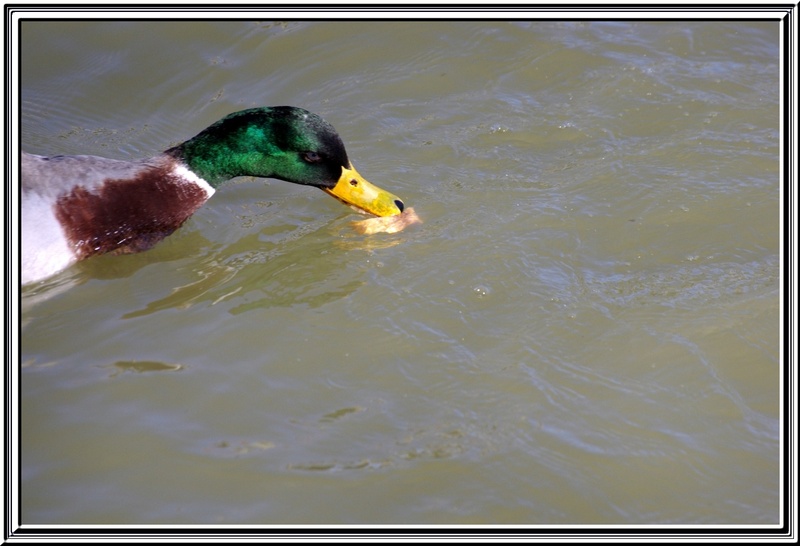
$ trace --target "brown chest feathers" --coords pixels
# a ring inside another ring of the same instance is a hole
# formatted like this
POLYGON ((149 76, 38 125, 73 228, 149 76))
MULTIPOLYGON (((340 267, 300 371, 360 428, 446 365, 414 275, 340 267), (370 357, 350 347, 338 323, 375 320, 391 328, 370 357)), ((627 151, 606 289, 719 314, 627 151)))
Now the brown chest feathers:
POLYGON ((117 254, 136 253, 150 248, 173 232, 207 200, 208 193, 199 186, 160 169, 148 169, 137 178, 129 180, 108 180, 100 187, 90 191, 80 185, 59 198, 55 205, 55 213, 76 256, 80 260, 93 255, 111 252, 117 254))

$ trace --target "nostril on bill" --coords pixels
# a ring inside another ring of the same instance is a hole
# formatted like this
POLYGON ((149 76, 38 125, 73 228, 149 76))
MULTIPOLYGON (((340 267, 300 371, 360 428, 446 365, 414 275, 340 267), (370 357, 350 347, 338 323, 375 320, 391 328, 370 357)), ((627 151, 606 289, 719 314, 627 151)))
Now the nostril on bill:
POLYGON ((403 212, 404 208, 404 204, 403 202, 399 200, 395 200, 394 202, 400 211, 401 212, 403 212))

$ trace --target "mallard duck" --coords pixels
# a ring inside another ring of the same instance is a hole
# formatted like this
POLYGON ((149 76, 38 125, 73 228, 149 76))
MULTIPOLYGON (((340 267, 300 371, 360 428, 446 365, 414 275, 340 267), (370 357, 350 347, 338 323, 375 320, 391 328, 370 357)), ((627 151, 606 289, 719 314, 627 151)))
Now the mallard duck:
POLYGON ((45 279, 80 260, 104 253, 134 253, 148 249, 180 227, 224 182, 238 176, 274 178, 294 183, 318 187, 356 209, 378 216, 398 215, 405 209, 399 198, 369 183, 351 165, 340 137, 333 127, 319 116, 301 108, 283 106, 247 109, 230 114, 190 139, 152 158, 135 161, 123 161, 91 156, 43 156, 21 153, 22 198, 22 284, 45 279))

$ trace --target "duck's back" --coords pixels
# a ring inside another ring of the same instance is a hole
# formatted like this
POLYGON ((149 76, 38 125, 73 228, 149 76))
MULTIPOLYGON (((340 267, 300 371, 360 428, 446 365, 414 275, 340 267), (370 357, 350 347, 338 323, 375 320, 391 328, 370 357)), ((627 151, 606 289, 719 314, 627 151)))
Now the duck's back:
POLYGON ((56 198, 70 191, 78 185, 92 192, 110 180, 127 180, 134 179, 149 170, 159 167, 157 160, 123 161, 87 155, 62 155, 46 157, 22 152, 21 175, 23 192, 34 192, 40 195, 56 198))

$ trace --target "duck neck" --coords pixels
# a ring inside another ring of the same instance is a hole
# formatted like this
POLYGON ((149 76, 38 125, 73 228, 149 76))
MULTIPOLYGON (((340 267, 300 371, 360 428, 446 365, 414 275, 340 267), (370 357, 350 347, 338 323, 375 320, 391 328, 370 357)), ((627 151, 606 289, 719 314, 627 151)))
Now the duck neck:
POLYGON ((180 161, 191 171, 205 180, 215 189, 227 181, 238 176, 248 176, 270 177, 274 172, 273 163, 280 152, 270 142, 269 136, 261 128, 250 126, 230 134, 218 130, 214 125, 193 138, 164 152, 168 155, 180 161))

